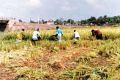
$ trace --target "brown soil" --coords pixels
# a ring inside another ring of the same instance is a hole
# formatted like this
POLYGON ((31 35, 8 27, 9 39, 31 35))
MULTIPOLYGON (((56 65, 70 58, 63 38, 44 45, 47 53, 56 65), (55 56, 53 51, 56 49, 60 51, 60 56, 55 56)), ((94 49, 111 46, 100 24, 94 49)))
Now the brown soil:
MULTIPOLYGON (((15 56, 11 56, 13 57, 9 59, 13 59, 8 61, 10 61, 9 64, 5 64, 8 66, 5 66, 1 64, 0 67, 0 80, 14 80, 16 76, 15 71, 13 69, 17 67, 27 67, 25 66, 35 68, 41 68, 41 67, 48 70, 51 73, 53 73, 57 71, 62 70, 69 68, 73 68, 73 70, 76 65, 76 63, 72 62, 82 54, 84 54, 90 50, 86 48, 71 48, 73 49, 63 50, 59 52, 54 54, 55 53, 51 54, 53 53, 47 53, 47 51, 42 51, 45 52, 42 57, 40 56, 41 57, 31 58, 32 59, 23 56, 26 54, 21 55, 17 52, 17 53, 14 52, 15 55, 17 55, 17 57, 15 56), (20 57, 18 56, 20 55, 20 57)), ((24 50, 23 52, 25 53, 24 50)), ((54 76, 53 74, 52 76, 54 76)))
POLYGON ((72 49, 67 52, 69 53, 64 52, 64 51, 57 54, 58 55, 51 56, 51 60, 49 61, 52 62, 48 64, 53 70, 54 71, 68 68, 74 68, 76 65, 76 63, 72 62, 82 54, 86 53, 86 52, 90 50, 86 48, 78 48, 76 49, 72 49), (74 52, 73 53, 73 51, 74 51, 74 52))
POLYGON ((90 60, 90 65, 94 67, 99 65, 100 66, 108 66, 106 65, 113 63, 109 61, 108 62, 107 58, 99 56, 95 58, 90 60))
POLYGON ((1 64, 0 67, 0 80, 15 80, 15 79, 16 73, 15 75, 14 69, 10 68, 6 68, 4 64, 1 64))

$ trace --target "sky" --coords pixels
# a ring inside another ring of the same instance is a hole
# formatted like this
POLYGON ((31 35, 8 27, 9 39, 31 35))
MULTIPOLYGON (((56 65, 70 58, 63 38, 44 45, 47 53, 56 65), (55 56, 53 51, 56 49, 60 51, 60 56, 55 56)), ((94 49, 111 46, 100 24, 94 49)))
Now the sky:
POLYGON ((93 16, 97 17, 106 15, 111 16, 115 16, 120 15, 120 0, 0 0, 0 16, 9 17, 11 17, 24 20, 28 20, 33 19, 31 20, 43 19, 47 20, 51 19, 55 19, 54 20, 59 18, 68 19, 70 18, 75 20, 79 20, 86 19, 92 16, 93 16))

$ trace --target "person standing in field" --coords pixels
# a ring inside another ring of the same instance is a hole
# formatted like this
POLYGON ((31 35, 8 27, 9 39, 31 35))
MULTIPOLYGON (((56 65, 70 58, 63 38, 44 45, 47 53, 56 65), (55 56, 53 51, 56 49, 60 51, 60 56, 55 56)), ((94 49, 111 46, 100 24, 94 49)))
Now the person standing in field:
POLYGON ((25 39, 24 31, 26 30, 22 29, 17 35, 17 37, 16 41, 19 42, 20 42, 25 39))
POLYGON ((63 33, 61 29, 60 29, 58 25, 56 28, 56 35, 59 42, 61 42, 63 33))
POLYGON ((78 32, 75 30, 74 29, 73 38, 73 39, 78 40, 79 40, 80 36, 78 32))

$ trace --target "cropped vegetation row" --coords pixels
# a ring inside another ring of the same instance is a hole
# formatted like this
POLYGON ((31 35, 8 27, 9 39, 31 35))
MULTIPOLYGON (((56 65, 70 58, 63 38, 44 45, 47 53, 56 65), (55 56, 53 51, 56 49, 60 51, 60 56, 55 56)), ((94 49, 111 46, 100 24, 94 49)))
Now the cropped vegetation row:
MULTIPOLYGON (((73 31, 74 29, 78 31, 80 34, 80 39, 83 40, 91 40, 92 39, 91 34, 91 30, 95 28, 94 27, 92 28, 80 28, 68 29, 64 29, 63 32, 63 40, 71 40, 72 34, 73 36, 73 31)), ((109 28, 106 27, 106 29, 104 28, 96 28, 101 30, 99 31, 102 31, 104 40, 106 39, 110 39, 114 40, 115 39, 120 38, 120 29, 118 28, 111 28, 113 29, 109 28)), ((15 40, 17 35, 19 32, 9 32, 7 33, 1 33, 1 38, 4 40, 15 40)), ((55 30, 41 30, 40 33, 43 41, 44 40, 49 40, 49 38, 50 36, 55 34, 55 30)), ((26 41, 27 40, 31 40, 32 34, 33 31, 25 31, 24 33, 26 41)))

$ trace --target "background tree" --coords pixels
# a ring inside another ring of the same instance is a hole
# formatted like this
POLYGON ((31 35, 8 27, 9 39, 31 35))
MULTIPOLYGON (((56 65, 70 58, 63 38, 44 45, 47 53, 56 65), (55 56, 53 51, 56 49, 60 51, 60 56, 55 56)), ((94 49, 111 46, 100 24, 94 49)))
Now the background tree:
POLYGON ((70 19, 68 19, 67 22, 68 23, 72 25, 75 24, 74 20, 70 19))
POLYGON ((63 23, 64 22, 60 19, 58 19, 54 21, 55 25, 62 25, 63 23))
POLYGON ((92 17, 88 19, 87 22, 90 26, 91 24, 91 23, 95 25, 97 22, 96 23, 96 18, 94 17, 92 17))

